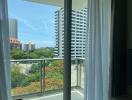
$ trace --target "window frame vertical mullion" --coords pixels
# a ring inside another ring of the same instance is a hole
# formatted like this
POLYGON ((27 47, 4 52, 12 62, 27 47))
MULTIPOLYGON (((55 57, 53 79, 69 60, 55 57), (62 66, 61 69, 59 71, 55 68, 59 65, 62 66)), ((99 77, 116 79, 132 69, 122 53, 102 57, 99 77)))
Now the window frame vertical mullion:
POLYGON ((63 100, 71 100, 71 32, 72 20, 71 22, 72 18, 72 0, 64 0, 64 91, 63 100))

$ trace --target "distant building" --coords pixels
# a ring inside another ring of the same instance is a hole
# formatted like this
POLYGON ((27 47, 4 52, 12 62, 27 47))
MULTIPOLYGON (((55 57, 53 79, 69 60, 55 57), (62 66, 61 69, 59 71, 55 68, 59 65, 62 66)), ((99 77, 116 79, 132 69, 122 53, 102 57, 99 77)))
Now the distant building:
POLYGON ((22 46, 19 40, 15 38, 10 38, 10 47, 11 51, 13 48, 22 49, 22 46))
POLYGON ((34 48, 36 48, 34 43, 30 42, 28 42, 23 45, 23 50, 26 51, 31 51, 36 49, 34 48))
POLYGON ((18 39, 18 24, 16 19, 9 19, 9 35, 11 38, 15 38, 18 39))
MULTIPOLYGON (((81 10, 75 10, 77 11, 72 10, 72 23, 71 36, 72 34, 71 41, 71 54, 72 58, 84 58, 85 54, 85 45, 87 33, 87 9, 83 9, 81 10)), ((55 33, 56 35, 55 34, 56 39, 55 54, 56 57, 63 57, 64 55, 64 9, 60 8, 62 9, 56 11, 55 14, 55 33)))
POLYGON ((18 24, 16 19, 9 19, 9 32, 10 46, 11 51, 13 48, 22 49, 22 46, 19 40, 18 39, 18 24))

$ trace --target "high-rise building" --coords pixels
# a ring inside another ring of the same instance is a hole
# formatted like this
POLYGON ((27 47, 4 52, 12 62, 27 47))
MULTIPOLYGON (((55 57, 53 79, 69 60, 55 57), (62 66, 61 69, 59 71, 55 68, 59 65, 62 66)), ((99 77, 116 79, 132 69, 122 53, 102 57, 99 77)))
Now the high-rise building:
POLYGON ((23 50, 26 51, 31 51, 35 49, 35 44, 29 41, 30 42, 25 43, 23 46, 23 50))
POLYGON ((18 36, 18 24, 16 19, 9 19, 9 36, 12 38, 16 38, 17 40, 18 36))
POLYGON ((22 48, 22 46, 19 40, 18 39, 18 24, 16 19, 9 19, 9 32, 10 44, 10 48, 11 50, 15 48, 20 49, 22 48))
MULTIPOLYGON (((84 58, 85 52, 85 46, 87 31, 87 9, 82 9, 84 10, 80 10, 76 11, 72 10, 72 32, 71 47, 71 54, 72 58, 84 58)), ((56 36, 55 34, 56 39, 55 54, 56 57, 63 57, 64 55, 64 9, 61 8, 61 9, 55 12, 55 30, 56 36)))

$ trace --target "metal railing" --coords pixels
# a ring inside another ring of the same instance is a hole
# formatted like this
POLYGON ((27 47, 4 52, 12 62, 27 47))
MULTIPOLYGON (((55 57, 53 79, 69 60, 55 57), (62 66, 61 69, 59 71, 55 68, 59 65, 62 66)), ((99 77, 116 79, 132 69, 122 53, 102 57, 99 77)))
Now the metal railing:
MULTIPOLYGON (((64 63, 63 58, 47 58, 45 59, 27 59, 11 60, 11 77, 12 85, 11 83, 12 89, 12 96, 15 97, 25 96, 37 94, 45 94, 46 92, 53 91, 61 90, 63 89, 64 67, 64 63)), ((79 87, 83 88, 84 80, 84 59, 79 58, 77 59, 72 59, 71 66, 71 72, 72 70, 71 79, 71 86, 74 87, 79 87)))

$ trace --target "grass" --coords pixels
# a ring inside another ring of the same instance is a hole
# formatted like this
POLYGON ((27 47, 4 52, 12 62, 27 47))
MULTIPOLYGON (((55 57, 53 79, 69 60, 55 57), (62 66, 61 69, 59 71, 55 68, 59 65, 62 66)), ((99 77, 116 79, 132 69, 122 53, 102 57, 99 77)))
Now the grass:
MULTIPOLYGON (((43 86, 43 88, 45 88, 46 91, 48 91, 48 90, 62 89, 63 88, 63 74, 64 74, 64 67, 63 67, 64 65, 63 65, 63 61, 54 61, 49 64, 49 66, 43 68, 45 68, 45 78, 43 80, 45 80, 43 82, 45 82, 45 87, 43 86)), ((40 88, 42 88, 40 87, 40 81, 38 80, 39 77, 37 77, 37 79, 36 79, 36 75, 39 75, 40 73, 37 72, 37 69, 39 71, 39 66, 38 65, 37 66, 36 65, 35 66, 33 66, 33 71, 32 74, 30 76, 32 75, 32 78, 29 79, 32 79, 33 78, 33 80, 35 80, 35 81, 29 81, 29 84, 25 86, 19 86, 19 87, 16 87, 12 89, 12 96, 24 95, 24 94, 36 93, 36 92, 40 92, 40 88), (35 76, 33 77, 34 74, 35 76), (34 78, 35 77, 35 79, 34 78)), ((15 69, 15 71, 13 70, 16 73, 16 72, 19 72, 20 73, 20 70, 16 71, 16 68, 15 67, 13 67, 15 69)), ((16 67, 21 68, 19 66, 16 67)), ((19 81, 21 83, 22 80, 19 81)), ((41 69, 44 70, 44 69, 41 69)), ((18 75, 18 73, 17 74, 18 75)), ((19 78, 19 79, 21 79, 19 78)), ((16 76, 16 75, 15 76, 16 76)), ((13 78, 13 77, 12 77, 13 78)), ((28 81, 27 81, 28 82, 28 81)))
MULTIPOLYGON (((33 93, 40 92, 40 82, 31 82, 31 84, 27 86, 21 87, 17 87, 12 89, 12 96, 16 96, 21 95, 33 93)), ((50 90, 59 89, 63 88, 63 80, 59 80, 54 78, 49 78, 45 79, 45 87, 46 91, 50 90)))

